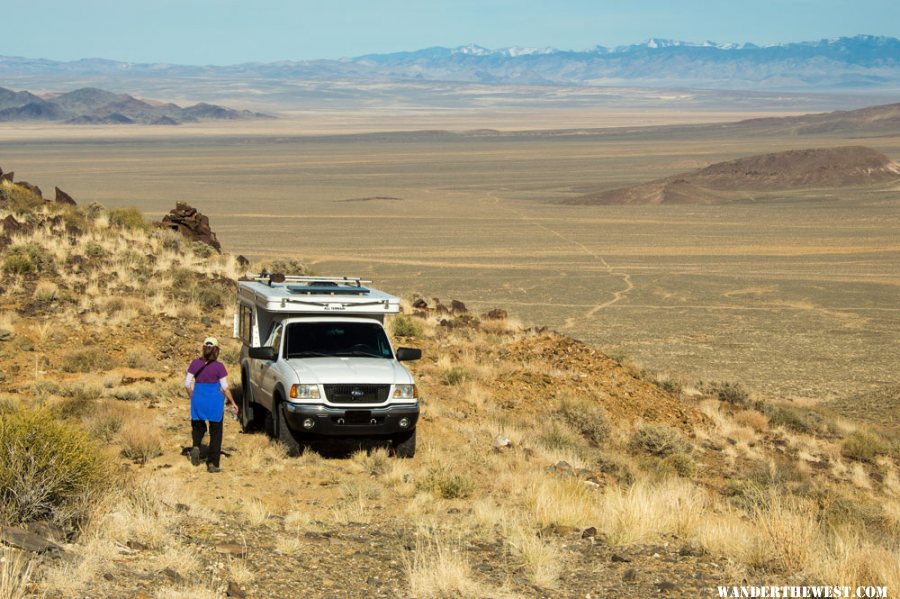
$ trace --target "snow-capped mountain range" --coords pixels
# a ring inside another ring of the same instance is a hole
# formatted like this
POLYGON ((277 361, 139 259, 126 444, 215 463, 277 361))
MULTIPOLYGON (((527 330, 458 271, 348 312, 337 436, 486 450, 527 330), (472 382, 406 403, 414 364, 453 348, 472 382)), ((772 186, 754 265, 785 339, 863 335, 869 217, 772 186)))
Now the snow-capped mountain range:
POLYGON ((900 91, 900 40, 893 37, 860 35, 856 36, 764 46, 747 43, 688 42, 654 38, 638 44, 608 48, 601 45, 585 50, 520 47, 490 49, 474 44, 454 48, 434 47, 413 51, 366 55, 334 60, 283 61, 222 66, 196 66, 131 63, 100 59, 86 59, 69 62, 0 56, 0 81, 10 85, 16 80, 53 82, 79 77, 96 85, 106 78, 127 74, 128 78, 192 77, 265 79, 269 80, 432 81, 495 84, 584 86, 610 85, 745 90, 825 91, 858 90, 900 91))

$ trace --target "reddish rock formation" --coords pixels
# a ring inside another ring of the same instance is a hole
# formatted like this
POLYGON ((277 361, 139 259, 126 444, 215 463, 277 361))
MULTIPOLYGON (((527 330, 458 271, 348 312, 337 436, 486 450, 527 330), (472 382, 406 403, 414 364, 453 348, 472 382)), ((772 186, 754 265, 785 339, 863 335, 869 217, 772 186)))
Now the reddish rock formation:
POLYGON ((168 228, 178 232, 188 239, 205 243, 221 252, 221 246, 209 225, 209 219, 196 209, 183 202, 178 202, 175 209, 163 217, 162 221, 156 224, 161 227, 168 228))
POLYGON ((20 181, 15 184, 26 189, 39 197, 43 198, 41 189, 37 186, 24 181, 20 181))

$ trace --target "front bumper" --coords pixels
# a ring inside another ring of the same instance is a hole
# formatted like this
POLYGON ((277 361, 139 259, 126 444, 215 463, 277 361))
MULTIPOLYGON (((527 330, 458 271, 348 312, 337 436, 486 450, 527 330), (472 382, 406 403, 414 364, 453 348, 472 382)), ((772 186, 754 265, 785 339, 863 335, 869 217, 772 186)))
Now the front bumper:
POLYGON ((304 434, 334 436, 385 436, 414 430, 419 416, 419 404, 396 404, 375 408, 338 408, 322 405, 298 404, 286 402, 283 404, 286 421, 293 431, 304 434), (313 420, 314 425, 310 428, 304 426, 304 420, 313 420), (403 427, 400 422, 405 419, 407 426, 403 427))

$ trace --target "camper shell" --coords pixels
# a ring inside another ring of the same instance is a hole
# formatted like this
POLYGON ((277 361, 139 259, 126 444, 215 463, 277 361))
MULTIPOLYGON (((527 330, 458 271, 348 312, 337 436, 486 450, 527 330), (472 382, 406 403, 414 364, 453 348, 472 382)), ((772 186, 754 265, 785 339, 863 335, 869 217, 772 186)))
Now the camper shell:
POLYGON ((371 437, 387 441, 398 455, 411 457, 415 450, 415 428, 419 414, 418 391, 412 376, 400 361, 419 359, 421 351, 411 348, 393 348, 384 329, 385 315, 400 313, 400 303, 397 297, 368 286, 370 282, 355 277, 322 277, 271 275, 265 274, 238 281, 233 335, 241 340, 242 425, 246 430, 261 427, 296 453, 306 443, 322 437, 371 437))

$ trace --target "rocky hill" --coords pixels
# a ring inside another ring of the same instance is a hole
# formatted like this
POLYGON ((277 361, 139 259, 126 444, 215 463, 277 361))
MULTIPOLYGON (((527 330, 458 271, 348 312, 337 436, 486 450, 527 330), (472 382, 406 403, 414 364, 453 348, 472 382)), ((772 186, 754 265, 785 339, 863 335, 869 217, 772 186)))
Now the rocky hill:
MULTIPOLYGON (((206 335, 219 336, 234 393, 239 394, 238 345, 231 339, 234 281, 242 272, 236 258, 165 227, 153 227, 137 210, 45 199, 29 187, 4 178, 0 188, 0 526, 0 588, 11 597, 467 597, 704 596, 716 585, 842 583, 898 587, 900 547, 900 446, 876 428, 841 420, 828 412, 752 396, 731 382, 688 385, 650 372, 555 332, 521 326, 500 310, 472 315, 462 302, 417 298, 387 324, 396 344, 423 348, 424 358, 412 366, 421 395, 420 450, 413 460, 394 459, 382 447, 313 447, 296 459, 263 433, 242 433, 230 419, 225 422, 223 473, 213 474, 191 466, 183 372, 206 335)), ((269 271, 301 271, 300 263, 273 263, 269 271)))
POLYGON ((878 151, 862 146, 847 146, 834 148, 794 150, 752 156, 714 164, 702 169, 657 180, 634 186, 585 195, 567 202, 571 204, 705 204, 725 203, 736 199, 732 192, 747 194, 785 190, 832 188, 884 184, 900 180, 900 165, 878 151))
POLYGON ((126 94, 118 94, 95 88, 83 88, 60 94, 52 94, 42 97, 23 91, 19 93, 0 87, 0 122, 29 121, 62 121, 68 124, 136 124, 169 125, 207 120, 237 120, 273 118, 267 115, 244 110, 240 111, 220 106, 202 103, 183 108, 173 103, 147 102, 126 94))

